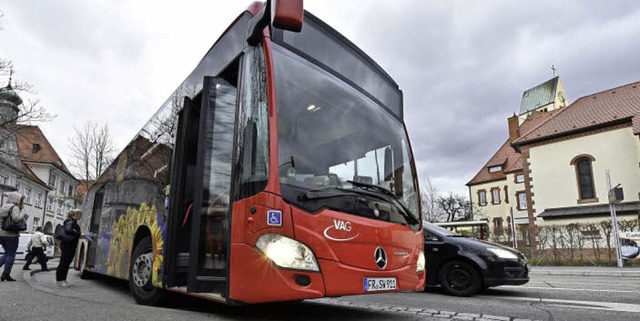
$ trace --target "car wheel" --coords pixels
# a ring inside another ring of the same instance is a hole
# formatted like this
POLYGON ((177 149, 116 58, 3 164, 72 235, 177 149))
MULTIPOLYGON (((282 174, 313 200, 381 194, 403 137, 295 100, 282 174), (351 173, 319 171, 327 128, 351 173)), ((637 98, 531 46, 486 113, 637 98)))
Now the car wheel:
POLYGON ((440 282, 443 288, 448 294, 458 296, 469 296, 478 292, 482 286, 482 281, 479 273, 476 268, 465 262, 459 261, 452 261, 444 264, 440 271, 440 282))
POLYGON ((133 252, 131 264, 129 271, 129 285, 131 293, 137 303, 145 305, 156 305, 160 303, 165 294, 162 289, 153 286, 152 281, 152 270, 153 266, 152 257, 152 244, 151 237, 147 236, 140 241, 136 246, 133 252))

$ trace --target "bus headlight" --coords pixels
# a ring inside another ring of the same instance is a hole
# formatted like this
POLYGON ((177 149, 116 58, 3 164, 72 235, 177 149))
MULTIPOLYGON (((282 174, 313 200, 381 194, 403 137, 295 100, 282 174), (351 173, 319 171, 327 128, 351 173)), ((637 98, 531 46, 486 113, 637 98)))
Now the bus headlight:
POLYGON ((319 271, 319 267, 316 261, 315 256, 308 246, 290 238, 277 234, 266 234, 259 237, 256 243, 256 247, 264 253, 266 257, 278 266, 284 268, 315 271, 319 271))
POLYGON ((420 251, 417 263, 416 273, 420 273, 424 271, 425 269, 425 260, 424 251, 420 251))

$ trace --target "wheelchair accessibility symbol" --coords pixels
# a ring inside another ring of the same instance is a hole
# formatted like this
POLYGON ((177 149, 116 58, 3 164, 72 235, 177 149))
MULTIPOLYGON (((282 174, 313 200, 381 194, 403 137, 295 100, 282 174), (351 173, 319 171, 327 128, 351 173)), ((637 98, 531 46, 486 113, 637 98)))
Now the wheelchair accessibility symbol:
POLYGON ((267 212, 267 224, 270 226, 281 226, 282 224, 282 215, 281 211, 271 210, 267 212))

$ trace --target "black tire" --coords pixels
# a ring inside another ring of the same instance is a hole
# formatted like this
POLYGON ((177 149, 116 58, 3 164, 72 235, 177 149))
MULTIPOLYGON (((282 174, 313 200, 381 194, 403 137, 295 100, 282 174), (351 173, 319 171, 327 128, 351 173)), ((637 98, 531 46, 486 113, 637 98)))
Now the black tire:
POLYGON ((129 285, 130 291, 136 302, 143 305, 159 305, 165 294, 163 290, 152 285, 152 245, 151 236, 145 237, 136 245, 132 256, 131 265, 129 269, 129 285))
POLYGON ((441 285, 445 292, 451 295, 458 296, 469 296, 478 292, 482 287, 482 280, 480 274, 476 268, 465 262, 459 261, 451 261, 444 264, 441 269, 439 275, 441 285))

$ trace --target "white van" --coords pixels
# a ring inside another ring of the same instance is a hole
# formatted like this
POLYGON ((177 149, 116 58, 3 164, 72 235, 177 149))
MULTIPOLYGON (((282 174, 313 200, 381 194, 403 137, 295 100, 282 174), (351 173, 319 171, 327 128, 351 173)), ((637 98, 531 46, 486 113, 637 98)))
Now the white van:
MULTIPOLYGON (((32 235, 31 233, 20 233, 19 243, 16 255, 16 259, 21 260, 25 260, 27 253, 27 245, 32 235)), ((54 255, 55 241, 53 237, 45 234, 45 238, 49 244, 46 248, 45 253, 48 258, 53 258, 54 255)), ((0 255, 4 254, 4 250, 0 245, 0 255)))

